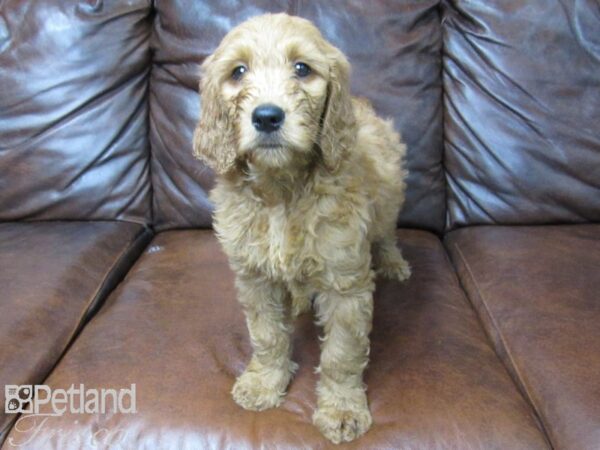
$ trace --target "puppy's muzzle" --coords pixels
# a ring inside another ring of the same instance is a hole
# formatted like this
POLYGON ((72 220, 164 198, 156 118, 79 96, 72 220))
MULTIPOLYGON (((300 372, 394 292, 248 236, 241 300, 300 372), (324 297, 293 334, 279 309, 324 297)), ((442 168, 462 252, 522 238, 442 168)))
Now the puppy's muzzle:
POLYGON ((257 131, 265 133, 270 133, 278 130, 282 125, 285 119, 285 112, 279 107, 272 104, 264 104, 255 108, 252 114, 252 123, 257 131))

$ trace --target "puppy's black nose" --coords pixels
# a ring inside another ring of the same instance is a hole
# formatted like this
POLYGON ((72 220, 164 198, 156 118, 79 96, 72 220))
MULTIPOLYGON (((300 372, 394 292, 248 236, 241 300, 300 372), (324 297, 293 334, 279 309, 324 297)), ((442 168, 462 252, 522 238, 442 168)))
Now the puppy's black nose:
POLYGON ((279 129, 283 123, 285 118, 285 112, 279 107, 272 104, 263 104, 254 109, 252 116, 252 122, 255 129, 261 132, 270 133, 279 129))

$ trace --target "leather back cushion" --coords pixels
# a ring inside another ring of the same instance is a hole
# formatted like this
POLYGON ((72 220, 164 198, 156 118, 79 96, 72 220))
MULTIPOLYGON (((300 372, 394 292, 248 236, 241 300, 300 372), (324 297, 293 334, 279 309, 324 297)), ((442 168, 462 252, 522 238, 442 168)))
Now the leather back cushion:
POLYGON ((0 5, 0 221, 51 219, 118 219, 146 222, 150 220, 149 146, 147 140, 147 81, 150 65, 149 39, 151 30, 151 0, 92 0, 70 1, 65 0, 37 1, 4 0, 0 5))
POLYGON ((445 216, 445 190, 442 167, 441 48, 441 29, 436 0, 388 1, 336 0, 301 2, 256 0, 244 2, 157 0, 153 45, 155 59, 152 73, 150 102, 152 163, 155 223, 159 229, 196 226, 210 226, 211 206, 206 196, 215 181, 211 171, 193 158, 191 148, 192 133, 200 112, 197 90, 200 64, 216 47, 222 38, 233 26, 254 15, 270 12, 285 12, 310 19, 320 28, 326 37, 345 52, 353 66, 352 93, 369 98, 380 115, 392 117, 408 146, 408 167, 410 171, 406 204, 399 219, 400 225, 442 230, 445 216))
POLYGON ((448 186, 448 223, 450 227, 480 223, 514 223, 583 222, 600 220, 600 35, 600 9, 596 0, 561 1, 557 0, 457 0, 446 3, 444 26, 444 62, 446 163, 448 186))

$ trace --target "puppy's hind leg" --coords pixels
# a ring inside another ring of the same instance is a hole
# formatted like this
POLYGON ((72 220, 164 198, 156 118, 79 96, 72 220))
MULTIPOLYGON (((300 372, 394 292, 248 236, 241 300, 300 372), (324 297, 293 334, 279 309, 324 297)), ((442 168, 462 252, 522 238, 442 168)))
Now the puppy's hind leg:
POLYGON ((377 274, 389 279, 403 281, 407 280, 411 274, 411 269, 409 263, 405 260, 396 244, 396 240, 393 233, 388 233, 388 235, 377 241, 372 243, 372 254, 374 267, 377 274))
POLYGON ((236 280, 240 302, 243 306, 253 349, 253 355, 246 369, 237 379, 232 390, 232 396, 236 403, 246 409, 259 411, 280 405, 290 380, 297 367, 291 360, 291 344, 290 335, 292 328, 290 313, 290 294, 282 284, 272 282, 261 277, 239 275, 236 280))

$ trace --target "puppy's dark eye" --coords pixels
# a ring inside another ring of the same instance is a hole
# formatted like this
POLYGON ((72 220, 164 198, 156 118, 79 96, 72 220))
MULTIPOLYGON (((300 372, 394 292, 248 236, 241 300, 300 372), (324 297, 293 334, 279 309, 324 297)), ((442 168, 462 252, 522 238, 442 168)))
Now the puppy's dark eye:
POLYGON ((308 76, 312 71, 310 67, 306 64, 302 62, 296 62, 294 66, 295 73, 298 77, 302 78, 308 76))
POLYGON ((240 80, 247 71, 248 70, 246 66, 242 65, 241 65, 234 68, 231 74, 231 78, 234 80, 240 80))

